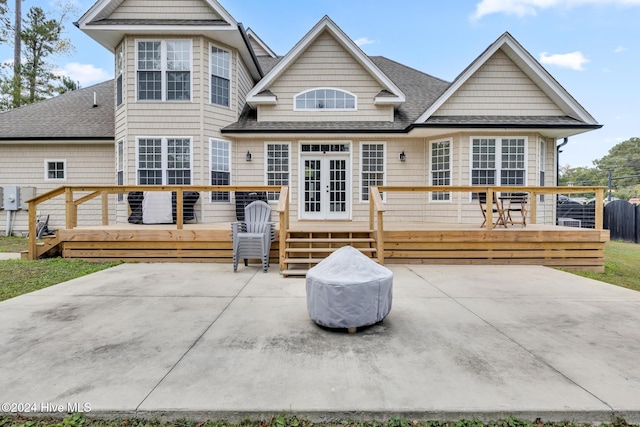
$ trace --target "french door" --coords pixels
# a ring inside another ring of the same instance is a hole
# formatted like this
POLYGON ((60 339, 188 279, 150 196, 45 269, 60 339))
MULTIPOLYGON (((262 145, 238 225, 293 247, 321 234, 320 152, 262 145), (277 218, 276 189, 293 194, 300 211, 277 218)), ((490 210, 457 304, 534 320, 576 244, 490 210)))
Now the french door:
POLYGON ((349 159, 349 153, 324 153, 320 152, 306 153, 301 154, 301 199, 300 219, 328 219, 349 219, 350 213, 351 193, 349 159))

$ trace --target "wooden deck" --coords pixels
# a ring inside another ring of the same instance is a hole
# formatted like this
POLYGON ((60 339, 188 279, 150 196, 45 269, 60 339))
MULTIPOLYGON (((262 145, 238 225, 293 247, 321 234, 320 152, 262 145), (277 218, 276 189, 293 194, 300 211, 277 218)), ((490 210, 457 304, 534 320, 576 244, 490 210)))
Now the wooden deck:
MULTIPOLYGON (((283 275, 300 275, 340 247, 350 244, 380 263, 462 264, 524 264, 604 271, 604 245, 609 239, 609 231, 602 229, 604 187, 581 187, 580 192, 596 191, 595 229, 588 229, 536 224, 537 195, 549 194, 554 195, 571 188, 574 193, 577 187, 500 187, 456 186, 446 187, 450 192, 486 192, 489 205, 495 191, 528 193, 530 202, 527 226, 494 227, 499 218, 493 218, 491 209, 485 210, 487 221, 483 227, 479 223, 405 222, 394 216, 385 219, 385 211, 395 206, 383 203, 378 186, 370 188, 368 221, 291 221, 288 187, 265 186, 259 187, 225 186, 109 186, 81 187, 65 186, 29 200, 29 255, 30 259, 59 253, 64 257, 97 261, 120 260, 155 262, 232 262, 231 226, 229 222, 191 224, 183 221, 183 196, 186 191, 280 191, 276 211, 277 233, 270 252, 272 269, 277 266, 283 275), (160 225, 142 225, 109 222, 109 194, 134 191, 172 191, 176 193, 176 224, 160 225), (36 245, 35 233, 36 214, 39 203, 61 196, 65 198, 65 227, 58 229, 56 237, 46 239, 42 245, 36 245), (102 224, 89 227, 78 226, 79 206, 98 197, 102 199, 102 224)), ((380 187, 381 191, 415 194, 442 190, 442 187, 380 187)))
MULTIPOLYGON (((527 264, 604 271, 604 243, 609 240, 609 231, 533 224, 526 227, 514 226, 489 230, 470 224, 440 224, 405 222, 386 222, 384 234, 384 263, 454 264, 527 264)), ((186 224, 179 230, 173 225, 151 225, 119 224, 58 230, 57 236, 38 248, 39 256, 53 247, 64 257, 98 261, 121 260, 151 262, 232 262, 230 223, 186 224)), ((291 222, 287 235, 287 259, 296 258, 292 266, 280 267, 284 274, 295 274, 295 269, 307 269, 339 247, 350 244, 376 259, 376 233, 363 222, 291 222)), ((280 240, 277 236, 271 250, 272 265, 278 265, 280 240)))

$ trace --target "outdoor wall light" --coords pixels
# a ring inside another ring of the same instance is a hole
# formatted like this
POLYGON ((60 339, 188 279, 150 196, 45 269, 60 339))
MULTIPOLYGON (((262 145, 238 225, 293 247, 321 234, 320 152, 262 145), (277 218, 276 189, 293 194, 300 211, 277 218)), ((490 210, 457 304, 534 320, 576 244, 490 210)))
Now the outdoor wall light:
POLYGON ((247 150, 246 157, 246 161, 248 161, 248 162, 252 160, 252 155, 249 150, 248 152, 247 150))
POLYGON ((401 162, 405 162, 406 158, 406 156, 404 152, 405 151, 401 151, 401 153, 399 155, 399 159, 401 162))

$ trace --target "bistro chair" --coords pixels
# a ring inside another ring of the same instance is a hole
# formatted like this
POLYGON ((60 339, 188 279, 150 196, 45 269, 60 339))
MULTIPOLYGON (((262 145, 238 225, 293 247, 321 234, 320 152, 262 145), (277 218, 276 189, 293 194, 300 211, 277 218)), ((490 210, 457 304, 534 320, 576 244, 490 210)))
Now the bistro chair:
POLYGON ((232 222, 233 260, 233 266, 234 272, 237 272, 238 260, 243 257, 245 266, 248 266, 248 259, 260 259, 262 263, 262 267, 265 274, 268 270, 271 244, 275 239, 275 223, 270 221, 271 213, 271 207, 263 201, 254 201, 245 207, 245 221, 232 222))
MULTIPOLYGON (((506 224, 503 211, 498 201, 497 194, 493 191, 493 205, 492 212, 495 218, 494 227, 501 225, 506 228, 506 224)), ((487 197, 486 192, 477 192, 479 205, 484 219, 481 228, 485 226, 486 222, 487 202, 487 197)))
POLYGON ((520 192, 514 192, 516 193, 511 193, 507 196, 502 198, 502 202, 508 201, 508 205, 504 210, 506 223, 507 222, 513 225, 516 224, 521 224, 523 228, 526 227, 526 218, 528 203, 528 193, 520 192), (519 213, 521 221, 514 221, 512 217, 512 213, 519 213))

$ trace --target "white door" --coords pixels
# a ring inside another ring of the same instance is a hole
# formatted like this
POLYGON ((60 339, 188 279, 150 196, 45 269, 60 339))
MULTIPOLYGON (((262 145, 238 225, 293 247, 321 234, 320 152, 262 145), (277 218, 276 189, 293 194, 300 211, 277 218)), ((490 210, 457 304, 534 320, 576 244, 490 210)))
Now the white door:
POLYGON ((301 159, 302 170, 300 175, 302 180, 301 187, 301 199, 300 219, 349 219, 350 211, 350 201, 351 197, 350 190, 349 155, 345 153, 311 153, 307 154, 303 153, 301 159))

